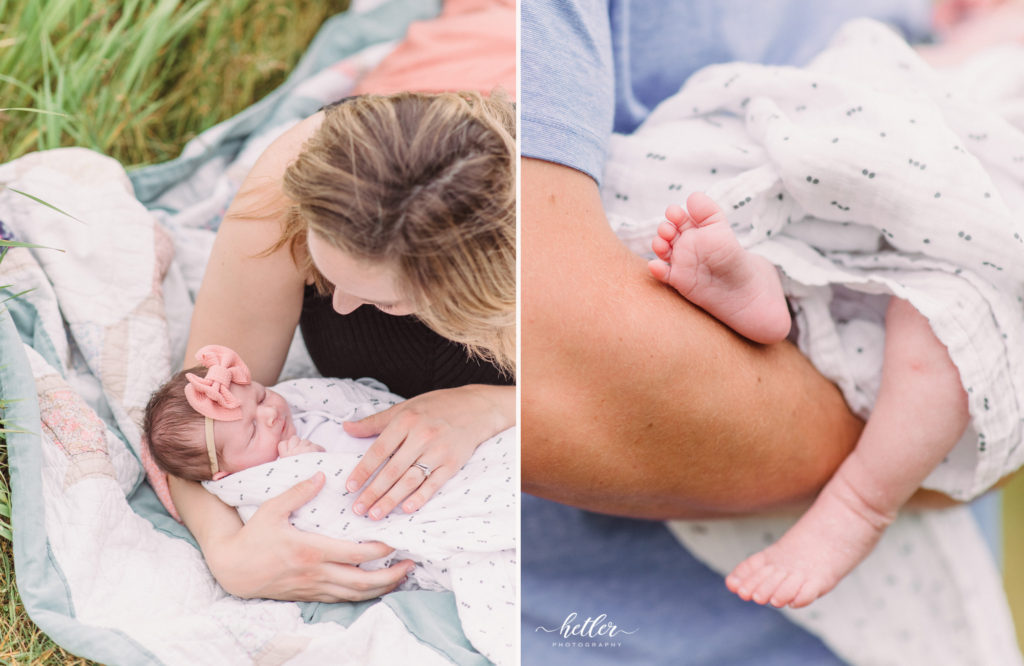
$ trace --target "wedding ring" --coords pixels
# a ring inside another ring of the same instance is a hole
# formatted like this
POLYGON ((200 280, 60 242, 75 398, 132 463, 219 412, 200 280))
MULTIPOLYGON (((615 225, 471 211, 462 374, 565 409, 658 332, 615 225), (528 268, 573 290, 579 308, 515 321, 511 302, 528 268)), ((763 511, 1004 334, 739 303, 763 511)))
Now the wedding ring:
POLYGON ((419 468, 423 473, 425 479, 429 477, 432 472, 432 468, 420 462, 413 463, 413 466, 419 468))

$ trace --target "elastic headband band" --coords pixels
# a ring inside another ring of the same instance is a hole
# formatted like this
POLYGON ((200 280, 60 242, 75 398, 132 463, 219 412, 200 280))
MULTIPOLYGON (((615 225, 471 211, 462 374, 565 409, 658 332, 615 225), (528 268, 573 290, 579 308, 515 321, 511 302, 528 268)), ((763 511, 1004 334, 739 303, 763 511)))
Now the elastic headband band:
POLYGON ((213 420, 208 415, 205 419, 205 430, 207 450, 210 462, 211 472, 212 476, 218 474, 218 468, 216 450, 214 441, 213 420))

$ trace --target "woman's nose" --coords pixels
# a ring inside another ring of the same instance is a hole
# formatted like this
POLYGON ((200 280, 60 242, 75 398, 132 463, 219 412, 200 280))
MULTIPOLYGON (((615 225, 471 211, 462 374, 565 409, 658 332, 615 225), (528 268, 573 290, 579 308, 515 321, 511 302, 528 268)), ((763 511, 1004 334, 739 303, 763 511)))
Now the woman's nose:
POLYGON ((335 290, 332 300, 332 306, 334 310, 340 314, 344 315, 348 314, 363 305, 363 301, 339 290, 335 290))

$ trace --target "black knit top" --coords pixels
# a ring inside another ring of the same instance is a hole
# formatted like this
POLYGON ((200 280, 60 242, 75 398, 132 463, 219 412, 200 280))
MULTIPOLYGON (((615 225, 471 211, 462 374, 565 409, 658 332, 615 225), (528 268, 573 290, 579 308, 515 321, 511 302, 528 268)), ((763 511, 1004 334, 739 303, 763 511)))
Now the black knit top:
POLYGON ((433 390, 460 386, 473 383, 511 385, 514 381, 492 364, 470 357, 463 346, 442 337, 429 329, 413 316, 395 316, 387 314, 370 305, 364 305, 346 316, 333 311, 331 295, 320 296, 313 285, 306 285, 300 327, 307 349, 318 371, 326 377, 371 377, 385 383, 391 391, 407 398, 433 390))

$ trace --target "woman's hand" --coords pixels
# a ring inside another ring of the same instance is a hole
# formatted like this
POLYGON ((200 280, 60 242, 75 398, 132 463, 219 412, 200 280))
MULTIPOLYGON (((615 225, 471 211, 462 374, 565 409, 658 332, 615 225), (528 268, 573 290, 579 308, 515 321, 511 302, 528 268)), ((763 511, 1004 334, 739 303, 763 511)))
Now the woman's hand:
POLYGON ((323 487, 325 479, 320 472, 263 504, 245 525, 228 535, 201 541, 204 555, 215 578, 231 594, 246 598, 266 598, 296 601, 316 601, 327 602, 368 600, 390 592, 402 582, 413 566, 411 560, 404 560, 385 569, 366 571, 354 565, 388 555, 394 550, 381 542, 352 543, 298 530, 289 524, 288 519, 291 513, 312 499, 323 487))
POLYGON ((344 424, 346 431, 353 436, 364 437, 379 435, 347 479, 346 487, 351 493, 361 488, 378 468, 384 467, 356 499, 353 509, 359 515, 366 513, 373 519, 382 519, 401 503, 404 513, 411 513, 422 507, 431 496, 466 463, 482 442, 515 424, 515 388, 510 386, 469 385, 425 393, 362 420, 344 424))

